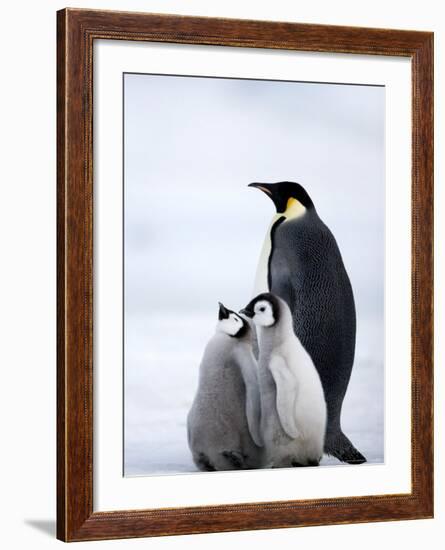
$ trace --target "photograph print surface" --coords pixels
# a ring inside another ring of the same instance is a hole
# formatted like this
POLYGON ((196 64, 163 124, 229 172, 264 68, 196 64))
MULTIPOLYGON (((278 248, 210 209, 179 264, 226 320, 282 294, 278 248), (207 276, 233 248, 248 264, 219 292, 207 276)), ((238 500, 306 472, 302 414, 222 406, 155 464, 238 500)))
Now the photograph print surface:
POLYGON ((261 468, 335 466, 384 462, 384 351, 385 87, 377 86, 139 74, 124 74, 124 476, 141 476, 261 468))

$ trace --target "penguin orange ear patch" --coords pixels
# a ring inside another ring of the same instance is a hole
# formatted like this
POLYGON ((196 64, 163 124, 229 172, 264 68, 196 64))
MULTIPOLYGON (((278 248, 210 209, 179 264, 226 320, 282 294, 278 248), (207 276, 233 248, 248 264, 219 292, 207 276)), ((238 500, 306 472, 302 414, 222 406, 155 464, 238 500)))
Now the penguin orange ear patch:
POLYGON ((298 200, 293 197, 290 197, 287 202, 286 207, 285 214, 286 218, 293 218, 298 217, 304 214, 306 210, 305 206, 298 200))

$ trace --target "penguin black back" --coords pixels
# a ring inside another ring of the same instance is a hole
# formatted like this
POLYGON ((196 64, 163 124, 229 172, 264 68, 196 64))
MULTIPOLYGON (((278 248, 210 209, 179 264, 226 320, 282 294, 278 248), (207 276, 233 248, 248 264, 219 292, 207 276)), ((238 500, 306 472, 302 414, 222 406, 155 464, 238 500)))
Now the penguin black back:
MULTIPOLYGON (((293 323, 295 333, 311 356, 318 369, 324 387, 335 388, 335 395, 342 388, 342 402, 347 387, 354 359, 356 326, 356 316, 352 288, 341 257, 335 238, 316 213, 312 212, 305 217, 282 224, 278 227, 273 236, 269 275, 271 291, 286 301, 293 314, 293 323), (298 271, 299 277, 290 276, 298 271)), ((336 407, 341 408, 341 402, 336 407)))

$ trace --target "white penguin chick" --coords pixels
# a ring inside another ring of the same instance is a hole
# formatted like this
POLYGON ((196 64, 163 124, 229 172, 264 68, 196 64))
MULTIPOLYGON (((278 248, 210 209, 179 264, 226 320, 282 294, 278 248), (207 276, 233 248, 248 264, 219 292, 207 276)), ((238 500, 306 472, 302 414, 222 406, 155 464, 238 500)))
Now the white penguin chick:
POLYGON ((281 298, 269 293, 263 293, 254 298, 240 313, 250 317, 257 327, 259 338, 259 360, 258 365, 261 402, 261 433, 264 443, 263 467, 318 466, 323 454, 327 411, 323 390, 318 373, 310 357, 293 331, 292 318, 289 307, 281 298))
POLYGON ((248 321, 219 303, 219 315, 216 332, 207 344, 200 367, 198 389, 187 419, 188 443, 196 466, 203 471, 259 468, 261 464, 262 441, 260 434, 260 401, 257 365, 252 353, 251 338, 251 330, 248 321))

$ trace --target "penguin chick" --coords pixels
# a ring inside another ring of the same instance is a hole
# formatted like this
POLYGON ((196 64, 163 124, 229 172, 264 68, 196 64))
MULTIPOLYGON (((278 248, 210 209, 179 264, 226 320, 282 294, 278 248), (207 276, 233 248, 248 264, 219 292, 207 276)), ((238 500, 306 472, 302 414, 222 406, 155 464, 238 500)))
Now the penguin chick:
POLYGON ((261 432, 264 443, 263 466, 270 467, 317 466, 322 458, 326 423, 326 405, 322 385, 316 369, 310 357, 294 334, 290 309, 283 300, 270 293, 263 293, 254 298, 240 313, 250 317, 257 327, 259 339, 259 379, 261 402, 261 432))
POLYGON ((328 411, 325 444, 325 452, 344 462, 355 464, 366 462, 365 458, 341 430, 341 412, 343 400, 346 393, 354 362, 356 331, 356 315, 354 297, 350 281, 335 237, 319 216, 311 198, 305 189, 296 182, 283 181, 275 183, 251 183, 250 187, 257 188, 266 194, 273 202, 276 210, 265 239, 258 267, 254 295, 267 291, 279 296, 289 305, 292 314, 294 332, 310 356, 319 374, 324 391, 328 411))
POLYGON ((246 320, 220 303, 216 332, 207 344, 200 366, 198 390, 187 418, 188 442, 196 466, 203 471, 259 468, 261 463, 260 404, 257 365, 252 353, 250 325, 246 320))

